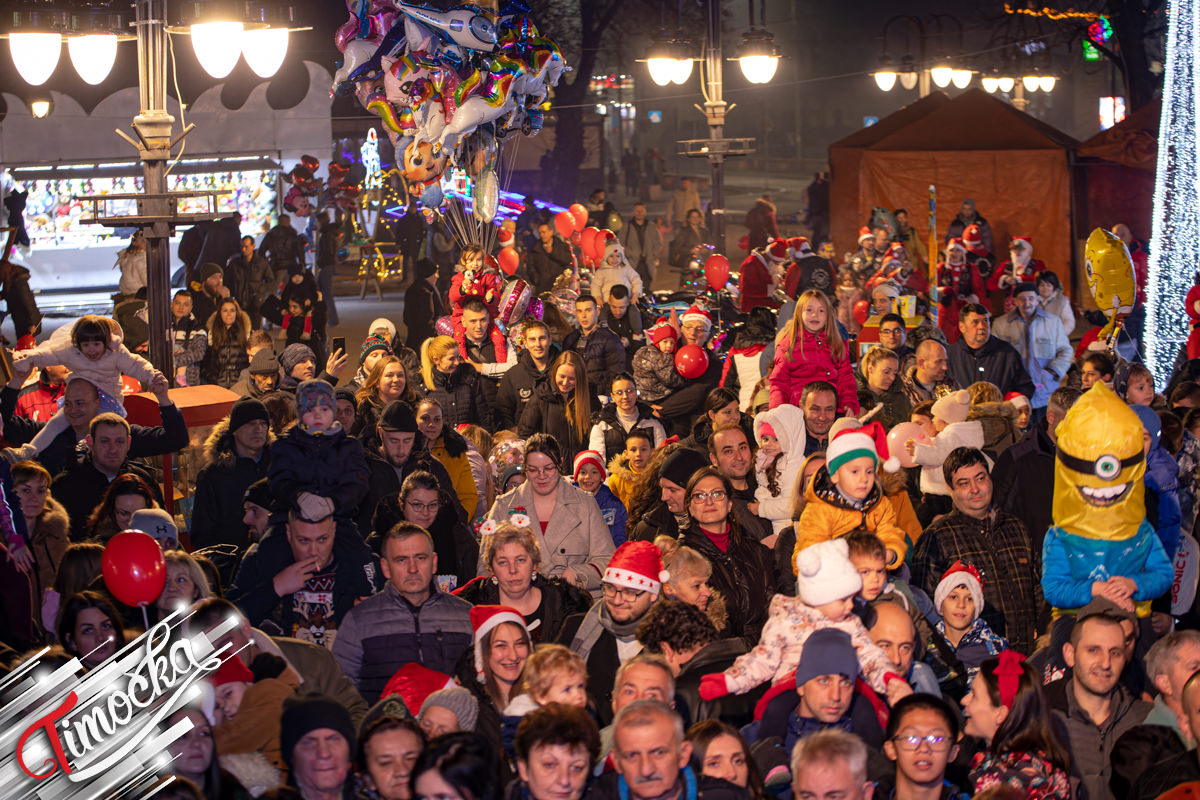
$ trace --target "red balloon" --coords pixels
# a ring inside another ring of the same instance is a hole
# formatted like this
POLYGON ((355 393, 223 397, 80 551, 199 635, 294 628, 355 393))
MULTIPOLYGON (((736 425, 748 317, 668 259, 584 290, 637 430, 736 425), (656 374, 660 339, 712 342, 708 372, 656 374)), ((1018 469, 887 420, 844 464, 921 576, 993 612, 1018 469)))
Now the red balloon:
POLYGON ((106 587, 116 599, 128 606, 145 606, 155 601, 162 594, 167 578, 167 571, 162 551, 155 539, 148 534, 138 530, 126 530, 113 537, 106 545, 102 557, 102 573, 106 587))
POLYGON ((700 378, 706 371, 708 367, 708 353, 702 348, 695 345, 685 345, 676 350, 674 362, 677 372, 686 379, 693 380, 700 378))
POLYGON ((564 211, 557 214, 554 222, 556 231, 562 236, 569 239, 571 235, 575 230, 575 221, 572 215, 568 211, 564 211))
POLYGON ((584 256, 589 257, 592 251, 592 244, 595 238, 600 232, 597 228, 589 226, 584 229, 580 235, 581 238, 580 243, 581 250, 584 256))
POLYGON ((714 254, 707 259, 704 266, 705 277, 711 289, 717 291, 724 289, 729 279, 730 273, 730 263, 724 255, 714 254))
POLYGON ((575 203, 570 206, 569 211, 574 220, 574 230, 581 231, 586 227, 589 214, 587 208, 581 204, 575 203))
POLYGON ((853 315, 855 320, 861 325, 865 324, 869 316, 870 306, 868 300, 860 300, 853 306, 853 315))
POLYGON ((502 247, 497 257, 501 270, 507 275, 514 275, 519 265, 519 257, 515 249, 511 247, 502 247))
POLYGON ((582 238, 582 233, 576 230, 572 235, 570 242, 576 246, 580 246, 582 238))

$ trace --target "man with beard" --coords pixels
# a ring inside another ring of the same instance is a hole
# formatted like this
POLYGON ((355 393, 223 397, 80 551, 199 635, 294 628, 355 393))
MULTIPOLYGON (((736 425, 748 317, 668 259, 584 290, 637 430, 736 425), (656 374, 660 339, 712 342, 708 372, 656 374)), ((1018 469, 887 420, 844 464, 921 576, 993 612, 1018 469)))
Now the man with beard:
POLYGON ((552 344, 548 327, 542 321, 534 321, 526 324, 524 337, 525 347, 517 356, 517 363, 503 375, 500 381, 493 410, 498 428, 513 428, 520 419, 526 404, 533 396, 536 389, 548 379, 550 364, 556 356, 557 348, 552 344))
POLYGON ((953 378, 948 377, 948 357, 945 347, 934 339, 930 338, 922 341, 915 350, 915 363, 902 371, 901 378, 903 389, 913 407, 925 401, 937 400, 944 394, 955 391, 960 388, 953 378))
POLYGON ((602 597, 586 614, 574 614, 566 619, 557 637, 559 643, 567 645, 587 663, 587 691, 594 701, 602 725, 612 722, 612 684, 608 676, 615 674, 619 666, 641 652, 642 646, 636 636, 638 626, 658 597, 661 587, 662 562, 658 549, 650 542, 637 541, 624 543, 615 551, 606 568, 602 582, 602 597))
POLYGON ((1108 783, 1112 770, 1110 760, 1113 744, 1129 729, 1142 723, 1152 708, 1151 704, 1133 697, 1119 681, 1127 660, 1122 620, 1132 616, 1105 598, 1098 597, 1079 611, 1068 643, 1063 645, 1063 656, 1070 670, 1064 678, 1045 687, 1046 703, 1065 732, 1071 758, 1072 782, 1081 781, 1076 797, 1082 800, 1112 800, 1113 795, 1108 783))
MULTIPOLYGON (((420 432, 412 410, 403 400, 394 400, 385 407, 377 424, 379 447, 366 452, 369 477, 367 494, 357 514, 358 529, 365 539, 372 530, 376 508, 384 497, 399 492, 405 477, 418 470, 424 470, 433 474, 442 486, 451 487, 453 483, 445 467, 428 452, 426 440, 420 432)), ((454 494, 450 493, 454 500, 455 511, 460 521, 467 522, 466 513, 454 494)))

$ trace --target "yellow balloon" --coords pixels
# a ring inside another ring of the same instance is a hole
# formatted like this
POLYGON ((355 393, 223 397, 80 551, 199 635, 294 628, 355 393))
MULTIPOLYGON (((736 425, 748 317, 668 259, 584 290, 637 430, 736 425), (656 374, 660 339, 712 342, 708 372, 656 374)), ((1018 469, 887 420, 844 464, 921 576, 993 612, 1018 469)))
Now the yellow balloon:
POLYGON ((1135 412, 1102 382, 1097 382, 1072 406, 1056 429, 1057 449, 1052 513, 1055 524, 1073 535, 1100 540, 1122 540, 1134 537, 1145 518, 1144 486, 1145 460, 1143 452, 1143 426, 1135 412))
POLYGON ((1126 315, 1132 311, 1136 297, 1136 282, 1131 258, 1127 247, 1121 239, 1111 232, 1098 227, 1089 236, 1085 250, 1085 273, 1088 286, 1099 309, 1110 321, 1100 333, 1102 339, 1111 334, 1117 314, 1126 315))

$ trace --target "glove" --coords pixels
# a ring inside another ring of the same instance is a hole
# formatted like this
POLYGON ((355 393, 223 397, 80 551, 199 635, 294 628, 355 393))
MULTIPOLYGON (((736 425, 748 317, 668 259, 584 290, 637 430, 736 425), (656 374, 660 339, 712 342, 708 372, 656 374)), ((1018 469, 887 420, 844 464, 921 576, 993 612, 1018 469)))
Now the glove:
POLYGON ((334 510, 334 505, 331 499, 308 492, 302 492, 297 495, 297 505, 302 516, 306 521, 313 522, 321 521, 332 515, 334 510))
POLYGON ((712 701, 729 694, 729 691, 725 677, 723 673, 715 673, 702 676, 699 689, 700 697, 705 701, 712 701))

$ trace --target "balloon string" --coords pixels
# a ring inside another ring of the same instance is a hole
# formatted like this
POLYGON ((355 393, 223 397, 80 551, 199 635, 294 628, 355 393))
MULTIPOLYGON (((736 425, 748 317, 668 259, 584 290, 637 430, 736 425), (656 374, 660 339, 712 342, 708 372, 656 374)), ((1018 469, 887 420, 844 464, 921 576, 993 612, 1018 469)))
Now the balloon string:
POLYGON ((146 609, 146 604, 142 604, 140 607, 142 613, 144 624, 144 629, 148 631, 150 627, 148 621, 148 615, 146 609))

